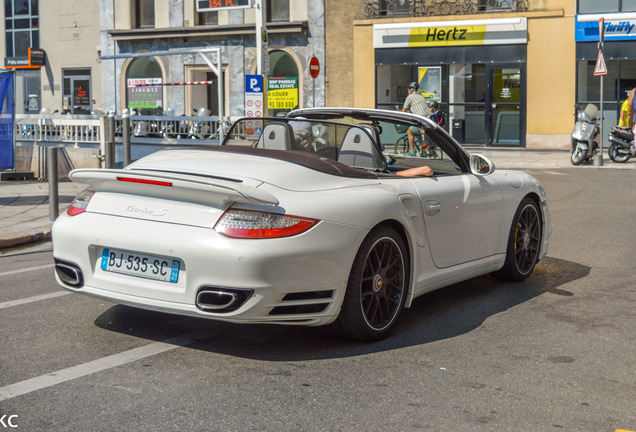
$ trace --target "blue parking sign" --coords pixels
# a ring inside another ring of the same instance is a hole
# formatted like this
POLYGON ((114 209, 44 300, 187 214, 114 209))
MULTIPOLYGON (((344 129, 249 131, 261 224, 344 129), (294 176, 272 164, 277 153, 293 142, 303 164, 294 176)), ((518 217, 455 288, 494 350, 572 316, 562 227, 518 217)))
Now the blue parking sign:
POLYGON ((246 93, 263 93, 263 75, 245 75, 245 89, 246 93))

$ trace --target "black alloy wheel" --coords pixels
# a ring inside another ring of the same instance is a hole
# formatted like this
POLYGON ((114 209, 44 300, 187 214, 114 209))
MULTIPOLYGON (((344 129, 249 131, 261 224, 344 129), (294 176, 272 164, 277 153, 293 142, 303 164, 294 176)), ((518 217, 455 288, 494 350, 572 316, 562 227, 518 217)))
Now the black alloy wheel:
POLYGON ((386 225, 372 231, 363 242, 354 260, 340 314, 332 326, 336 332, 352 338, 367 341, 379 340, 385 337, 392 331, 403 309, 407 294, 409 275, 408 255, 403 240, 395 230, 386 225))
POLYGON ((510 231, 505 264, 501 270, 493 273, 495 277, 506 280, 521 281, 529 277, 538 261, 542 240, 542 222, 537 204, 533 199, 526 197, 521 203, 516 211, 510 231))

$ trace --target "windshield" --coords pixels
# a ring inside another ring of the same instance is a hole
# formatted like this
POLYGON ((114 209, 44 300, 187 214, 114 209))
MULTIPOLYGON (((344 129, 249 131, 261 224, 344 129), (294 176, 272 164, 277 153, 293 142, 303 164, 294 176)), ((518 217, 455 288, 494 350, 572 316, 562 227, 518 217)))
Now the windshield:
POLYGON ((321 157, 328 158, 352 167, 376 170, 384 170, 385 162, 380 149, 379 139, 381 131, 372 124, 347 124, 318 120, 279 118, 243 118, 234 123, 222 145, 240 145, 263 149, 306 152, 315 154, 321 157))

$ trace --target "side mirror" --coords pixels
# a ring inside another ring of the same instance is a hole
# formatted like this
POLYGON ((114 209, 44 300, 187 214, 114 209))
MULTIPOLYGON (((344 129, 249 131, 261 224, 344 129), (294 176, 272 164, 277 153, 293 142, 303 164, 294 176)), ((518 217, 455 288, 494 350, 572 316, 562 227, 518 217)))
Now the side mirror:
POLYGON ((470 169, 473 174, 479 176, 487 176, 495 171, 495 167, 494 163, 484 156, 479 154, 472 154, 470 157, 470 169))

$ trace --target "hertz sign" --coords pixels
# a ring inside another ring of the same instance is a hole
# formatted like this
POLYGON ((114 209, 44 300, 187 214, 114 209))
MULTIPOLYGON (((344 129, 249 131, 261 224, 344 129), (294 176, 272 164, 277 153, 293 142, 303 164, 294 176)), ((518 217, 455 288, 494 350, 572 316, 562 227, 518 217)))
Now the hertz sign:
POLYGON ((197 0, 196 4, 198 12, 204 12, 230 9, 251 8, 251 0, 197 0))

